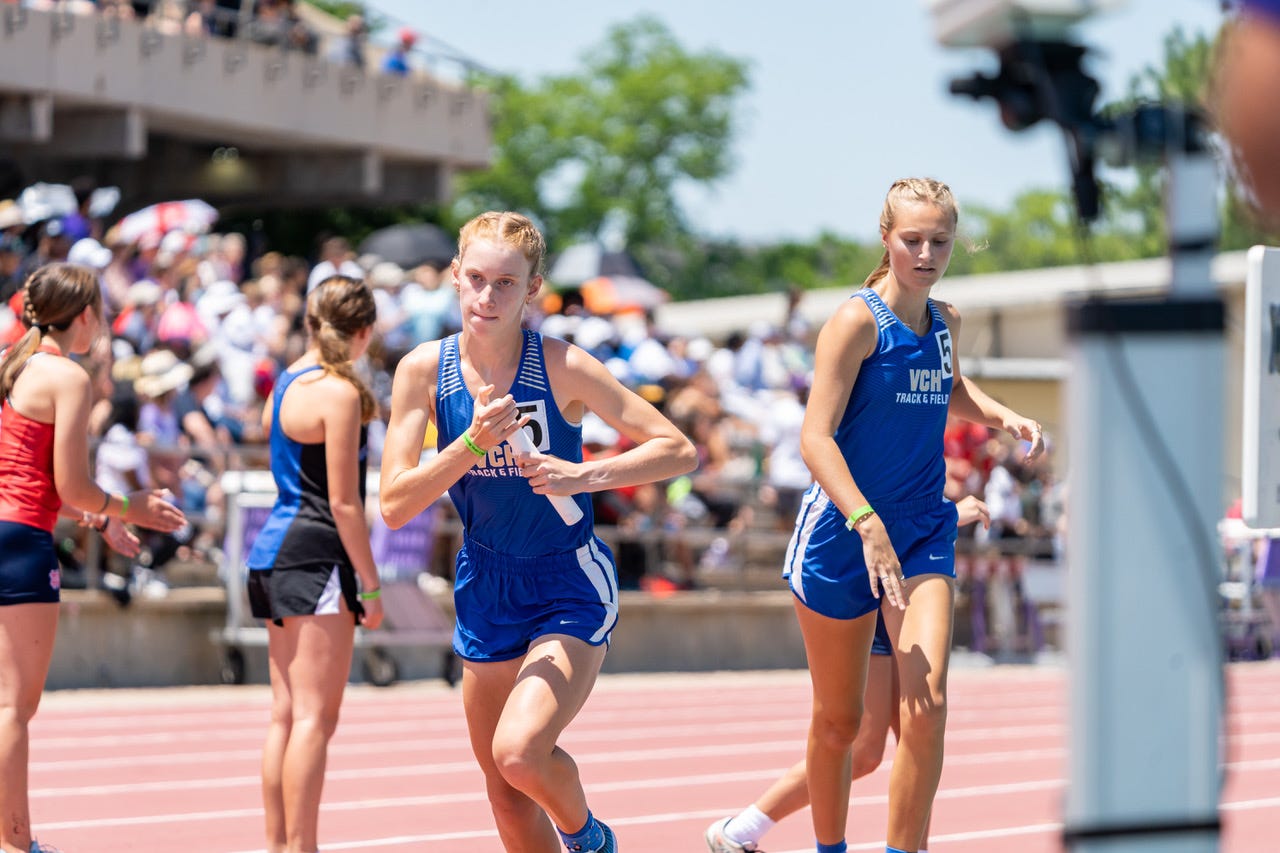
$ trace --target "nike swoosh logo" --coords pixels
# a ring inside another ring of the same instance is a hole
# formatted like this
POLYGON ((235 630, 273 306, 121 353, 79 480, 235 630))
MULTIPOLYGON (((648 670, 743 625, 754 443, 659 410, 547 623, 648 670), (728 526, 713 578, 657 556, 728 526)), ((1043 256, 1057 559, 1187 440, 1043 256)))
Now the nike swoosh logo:
POLYGON ((939 560, 943 560, 947 559, 947 555, 929 555, 929 560, 934 561, 939 560))

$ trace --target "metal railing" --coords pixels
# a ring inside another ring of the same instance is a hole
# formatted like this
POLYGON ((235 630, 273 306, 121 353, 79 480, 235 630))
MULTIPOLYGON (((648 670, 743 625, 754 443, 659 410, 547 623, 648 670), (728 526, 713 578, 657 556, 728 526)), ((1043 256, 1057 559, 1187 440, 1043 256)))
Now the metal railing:
MULTIPOLYGON (((365 31, 352 32, 347 25, 310 6, 306 14, 288 18, 286 4, 264 0, 250 0, 207 6, 195 0, 98 0, 21 0, 0 5, 0 24, 9 35, 26 28, 29 9, 55 13, 54 39, 67 35, 82 21, 93 20, 98 44, 105 47, 121 38, 121 20, 139 21, 145 29, 139 50, 144 57, 156 50, 163 35, 185 36, 184 59, 190 65, 204 57, 202 38, 219 38, 281 50, 280 63, 287 61, 287 54, 311 56, 328 66, 352 68, 366 75, 398 79, 379 71, 383 59, 393 48, 376 35, 365 31), (352 52, 345 61, 340 47, 352 39, 352 52)), ((411 77, 462 82, 488 70, 433 34, 422 33, 406 52, 411 77)), ((409 25, 379 12, 376 20, 398 28, 409 25)))

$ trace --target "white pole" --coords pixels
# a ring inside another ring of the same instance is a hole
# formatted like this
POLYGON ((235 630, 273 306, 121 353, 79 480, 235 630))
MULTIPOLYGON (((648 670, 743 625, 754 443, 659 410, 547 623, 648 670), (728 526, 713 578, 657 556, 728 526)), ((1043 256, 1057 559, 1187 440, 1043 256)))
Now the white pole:
POLYGON ((1222 705, 1222 639, 1217 620, 1219 574, 1216 523, 1223 510, 1223 307, 1207 276, 1217 219, 1207 223, 1202 210, 1217 205, 1211 171, 1198 162, 1171 164, 1169 206, 1174 285, 1167 299, 1132 302, 1089 302, 1071 312, 1072 374, 1067 400, 1071 452, 1068 563, 1071 730, 1065 838, 1075 853, 1209 853, 1218 849, 1222 705))

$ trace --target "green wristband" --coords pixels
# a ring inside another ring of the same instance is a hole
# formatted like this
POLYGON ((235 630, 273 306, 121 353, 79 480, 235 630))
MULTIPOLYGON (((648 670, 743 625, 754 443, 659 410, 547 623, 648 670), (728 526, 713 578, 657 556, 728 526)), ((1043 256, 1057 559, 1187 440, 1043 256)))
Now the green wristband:
POLYGON ((864 505, 854 510, 848 517, 845 525, 848 531, 853 531, 860 522, 871 515, 875 514, 875 510, 868 504, 864 505))
POLYGON ((122 505, 119 515, 122 519, 127 514, 130 504, 129 498, 127 494, 122 493, 120 496, 122 505))
POLYGON ((379 587, 369 591, 363 591, 359 593, 359 599, 366 601, 378 600, 381 596, 381 587, 379 587))
POLYGON ((479 458, 483 458, 487 456, 487 452, 478 446, 469 434, 469 432, 464 432, 462 436, 462 440, 467 448, 475 455, 479 458))

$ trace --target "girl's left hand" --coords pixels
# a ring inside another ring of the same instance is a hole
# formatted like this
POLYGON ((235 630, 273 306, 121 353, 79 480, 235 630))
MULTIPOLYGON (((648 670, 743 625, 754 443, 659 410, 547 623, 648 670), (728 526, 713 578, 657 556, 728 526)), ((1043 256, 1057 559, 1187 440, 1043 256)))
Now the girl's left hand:
POLYGON ((571 496, 583 490, 578 485, 579 465, 557 457, 535 451, 528 454, 517 453, 516 458, 521 474, 526 478, 535 493, 543 495, 556 495, 571 496))
POLYGON ((1004 430, 1017 439, 1028 441, 1031 445, 1023 461, 1031 461, 1041 455, 1045 449, 1041 425, 1036 421, 1018 416, 1015 416, 1004 423, 1004 430))
POLYGON ((119 518, 109 517, 106 526, 101 533, 105 542, 115 551, 125 557, 130 558, 136 557, 141 551, 140 541, 119 518))
POLYGON ((990 529, 990 517, 988 508, 984 502, 971 494, 959 500, 956 504, 958 516, 958 526, 962 527, 975 522, 981 522, 984 528, 990 529))
POLYGON ((360 601, 364 612, 360 619, 360 623, 362 627, 370 630, 375 630, 379 628, 383 621, 384 613, 382 600, 379 598, 376 599, 360 601))

